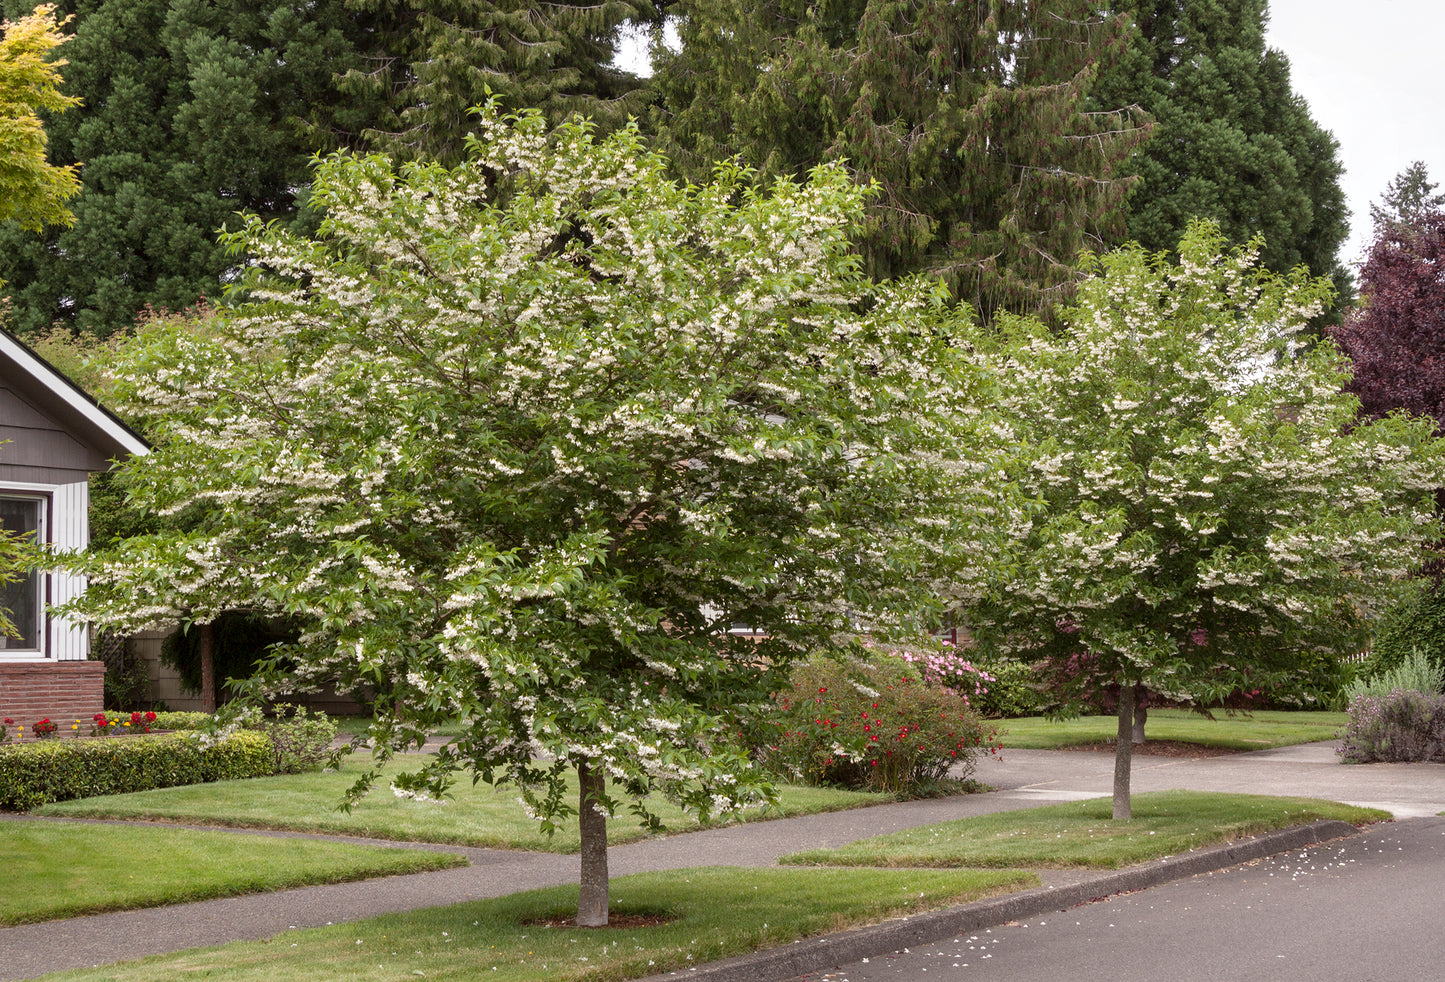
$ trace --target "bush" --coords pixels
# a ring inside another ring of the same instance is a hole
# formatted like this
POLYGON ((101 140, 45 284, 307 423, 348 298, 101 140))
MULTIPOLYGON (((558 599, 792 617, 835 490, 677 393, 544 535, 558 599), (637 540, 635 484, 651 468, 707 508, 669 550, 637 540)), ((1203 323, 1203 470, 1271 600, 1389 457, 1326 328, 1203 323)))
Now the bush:
POLYGON ((150 724, 154 730, 193 730, 201 728, 208 724, 213 718, 210 714, 202 712, 172 711, 156 711, 156 721, 150 724))
POLYGON ((271 775, 274 760, 270 743, 263 734, 240 732, 209 746, 181 737, 141 737, 30 742, 0 746, 0 809, 25 811, 49 802, 191 784, 271 775))
POLYGON ((1445 589, 1428 588, 1391 610, 1382 621, 1371 646, 1371 655, 1364 674, 1372 675, 1381 674, 1402 664, 1415 652, 1421 652, 1433 665, 1445 667, 1445 589))
POLYGON ((1345 763, 1445 761, 1445 695, 1409 690, 1396 690, 1385 696, 1359 695, 1350 701, 1349 719, 1338 754, 1345 763))
POLYGON ((253 711, 245 716, 243 725, 249 730, 259 731, 269 738, 272 748, 275 773, 296 773, 319 769, 333 760, 334 756, 331 746, 337 735, 337 724, 327 715, 318 711, 311 714, 303 707, 282 705, 278 707, 274 716, 263 716, 253 711))
POLYGON ((1014 659, 1001 659, 979 664, 981 669, 992 678, 985 691, 971 698, 970 702, 978 713, 985 718, 1013 718, 1045 714, 1047 700, 1042 693, 1038 669, 1033 665, 1014 659))
POLYGON ((937 685, 928 685, 918 671, 899 658, 876 650, 815 657, 793 667, 789 687, 777 697, 777 713, 773 723, 774 740, 762 753, 766 763, 786 777, 814 784, 887 791, 906 796, 919 795, 958 767, 966 778, 984 747, 996 752, 994 731, 983 724, 964 696, 937 685))

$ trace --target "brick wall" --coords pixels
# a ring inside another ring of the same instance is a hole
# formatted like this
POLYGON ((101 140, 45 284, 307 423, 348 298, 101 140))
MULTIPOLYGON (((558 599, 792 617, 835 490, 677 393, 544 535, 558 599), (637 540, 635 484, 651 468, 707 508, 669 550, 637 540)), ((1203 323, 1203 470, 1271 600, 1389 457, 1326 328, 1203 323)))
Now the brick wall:
POLYGON ((100 661, 48 661, 29 663, 0 663, 0 718, 12 718, 28 731, 35 720, 47 717, 58 725, 62 733, 69 733, 73 721, 82 720, 82 733, 93 715, 103 709, 103 688, 105 665, 100 661))

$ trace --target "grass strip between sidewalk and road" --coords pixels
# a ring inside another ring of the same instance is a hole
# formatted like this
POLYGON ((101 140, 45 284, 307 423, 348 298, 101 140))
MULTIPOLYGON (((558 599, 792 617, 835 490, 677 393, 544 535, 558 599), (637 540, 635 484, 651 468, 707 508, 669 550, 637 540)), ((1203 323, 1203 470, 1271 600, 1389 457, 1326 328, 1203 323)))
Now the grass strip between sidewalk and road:
POLYGON ((838 848, 803 851, 782 857, 782 864, 860 867, 996 867, 1116 869, 1283 828, 1331 818, 1359 825, 1389 820, 1389 813, 1315 799, 1175 790, 1132 795, 1132 821, 1113 821, 1111 799, 1106 797, 986 815, 920 827, 854 842, 838 848))
MULTIPOLYGON (((1188 710, 1155 709, 1149 711, 1145 731, 1146 740, 1168 740, 1238 751, 1262 750, 1333 739, 1348 722, 1348 714, 1341 712, 1311 711, 1261 711, 1231 714, 1224 710, 1215 710, 1213 720, 1188 710)), ((1015 718, 996 721, 1004 748, 1021 749, 1053 749, 1114 741, 1117 734, 1118 720, 1113 716, 1086 716, 1052 721, 1044 717, 1015 718)))
POLYGON ((50 982, 96 982, 118 978, 205 979, 215 982, 309 982, 321 978, 363 982, 394 982, 405 979, 505 982, 624 980, 694 966, 815 935, 1037 886, 1037 877, 1029 871, 811 870, 697 868, 614 878, 611 885, 611 917, 630 914, 672 917, 667 923, 582 930, 538 923, 575 916, 578 888, 560 887, 283 934, 264 942, 243 942, 46 976, 50 982))
POLYGON ((0 892, 0 925, 8 926, 74 916, 271 891, 307 885, 333 883, 467 865, 463 856, 415 849, 386 848, 302 839, 163 828, 13 820, 2 824, 5 890, 0 892))
MULTIPOLYGON (((344 795, 370 761, 348 761, 340 771, 315 772, 195 785, 53 803, 35 810, 37 815, 160 821, 360 836, 381 839, 561 853, 577 853, 580 843, 575 821, 565 822, 551 838, 542 835, 517 800, 516 789, 471 783, 465 776, 452 788, 453 798, 441 803, 399 799, 387 790, 385 777, 376 790, 348 813, 337 810, 344 795)), ((816 813, 886 803, 894 799, 883 794, 784 785, 778 810, 744 812, 745 821, 816 813)), ((646 839, 647 833, 629 813, 622 812, 608 823, 608 842, 614 845, 646 839)), ((697 822, 661 798, 649 802, 670 831, 697 830, 697 822)), ((571 774, 568 801, 577 801, 576 776, 571 774)), ((404 761, 386 769, 390 774, 407 766, 404 761)))

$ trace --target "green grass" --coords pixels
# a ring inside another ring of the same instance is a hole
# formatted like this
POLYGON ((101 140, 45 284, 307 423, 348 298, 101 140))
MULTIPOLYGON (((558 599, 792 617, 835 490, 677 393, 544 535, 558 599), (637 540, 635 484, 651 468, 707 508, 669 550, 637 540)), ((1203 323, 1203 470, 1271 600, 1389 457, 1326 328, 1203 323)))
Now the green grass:
MULTIPOLYGON (((1316 711, 1261 711, 1231 715, 1218 710, 1212 720, 1187 710, 1156 709, 1149 712, 1145 732, 1148 740, 1171 740, 1241 751, 1267 749, 1331 739, 1349 722, 1347 713, 1316 711)), ((1112 716, 1088 716, 1053 722, 1043 717, 1028 717, 998 721, 1003 747, 1017 749, 1052 749, 1114 740, 1117 733, 1117 719, 1112 716)))
POLYGON ((24 821, 6 821, 0 829, 3 840, 5 890, 0 891, 0 925, 12 925, 101 912, 129 909, 467 865, 462 856, 420 850, 383 848, 320 841, 174 829, 24 821))
MULTIPOLYGON (((330 716, 330 720, 337 726, 338 736, 345 738, 368 735, 370 725, 373 721, 373 717, 366 715, 353 715, 339 716, 330 716)), ((445 737, 456 736, 462 733, 464 728, 459 722, 441 726, 432 732, 433 737, 445 737)))
POLYGON ((942 867, 1121 868, 1198 848, 1322 819, 1336 819, 1359 825, 1389 819, 1389 813, 1314 799, 1169 790, 1132 795, 1132 821, 1114 822, 1109 797, 968 818, 862 840, 834 849, 799 852, 781 859, 784 864, 897 867, 942 867))
POLYGON ((317 929, 288 932, 271 941, 239 943, 148 958, 127 964, 46 976, 52 982, 129 978, 202 979, 224 982, 313 982, 317 979, 345 979, 349 982, 395 982, 407 979, 531 982, 538 980, 620 980, 689 967, 758 949, 786 944, 798 938, 1034 886, 1038 879, 1028 871, 781 870, 701 868, 616 878, 612 883, 612 913, 666 914, 677 919, 657 926, 581 930, 524 923, 530 920, 571 917, 575 912, 577 887, 555 888, 317 929))
MULTIPOLYGON (((353 835, 385 839, 568 853, 580 848, 575 820, 566 822, 551 839, 539 834, 537 823, 527 817, 518 803, 515 788, 499 789, 462 779, 453 789, 454 799, 444 803, 399 800, 383 785, 348 814, 336 809, 344 793, 366 766, 361 760, 347 763, 340 772, 317 772, 196 785, 54 803, 37 809, 35 814, 76 817, 138 819, 353 835)), ((792 816, 882 803, 892 799, 880 794, 791 786, 782 789, 782 807, 768 813, 748 812, 748 819, 792 816)), ((622 812, 609 823, 608 840, 614 845, 646 838, 646 833, 629 813, 622 812)), ((697 829, 697 824, 673 805, 660 800, 653 803, 669 830, 697 829)), ((577 794, 574 775, 568 801, 576 802, 577 794)))

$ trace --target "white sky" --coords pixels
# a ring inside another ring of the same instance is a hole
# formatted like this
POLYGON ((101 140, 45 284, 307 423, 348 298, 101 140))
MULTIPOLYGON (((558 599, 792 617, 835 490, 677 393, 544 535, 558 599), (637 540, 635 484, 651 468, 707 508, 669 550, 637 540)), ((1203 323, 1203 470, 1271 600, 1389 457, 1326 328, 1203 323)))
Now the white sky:
POLYGON ((1445 187, 1445 42, 1445 4, 1439 0, 1270 0, 1269 45, 1285 53, 1291 64, 1293 89, 1307 101, 1313 118, 1340 142, 1339 159, 1346 171, 1341 182, 1351 210, 1351 236, 1340 256, 1347 265, 1361 258, 1370 236, 1369 203, 1378 199, 1391 179, 1416 159, 1425 162, 1433 179, 1445 187))
MULTIPOLYGON (((1433 178, 1445 189, 1445 3, 1440 0, 1270 0, 1267 44, 1282 51, 1291 62, 1293 90, 1305 99, 1314 119, 1340 143, 1338 157, 1345 171, 1341 181, 1351 213, 1351 235, 1340 256, 1348 266, 1361 258, 1370 238, 1369 203, 1378 199, 1391 179, 1415 160, 1424 160, 1433 178)), ((618 60, 634 70, 644 70, 645 52, 635 45, 626 45, 618 60)))

